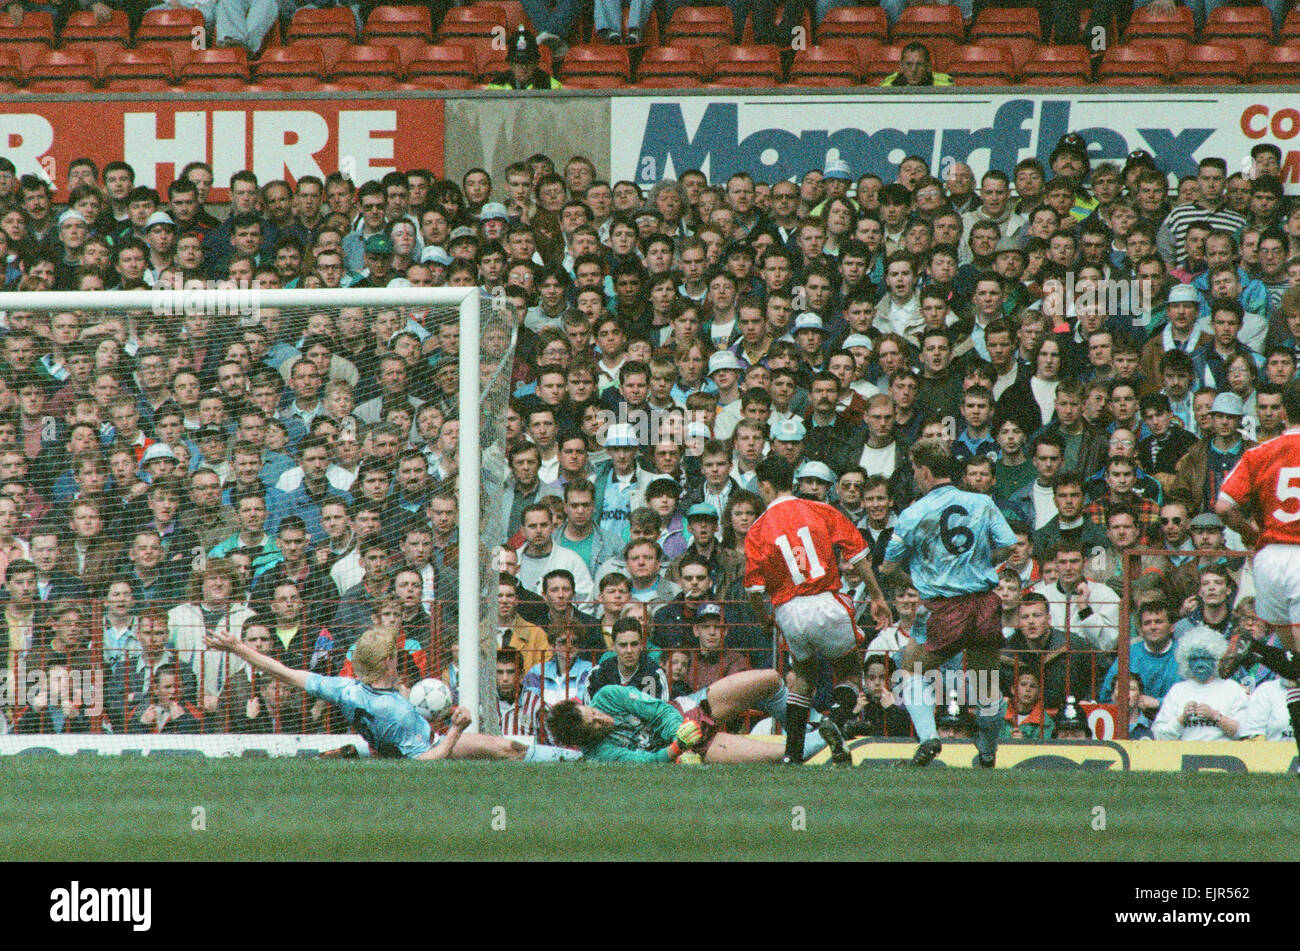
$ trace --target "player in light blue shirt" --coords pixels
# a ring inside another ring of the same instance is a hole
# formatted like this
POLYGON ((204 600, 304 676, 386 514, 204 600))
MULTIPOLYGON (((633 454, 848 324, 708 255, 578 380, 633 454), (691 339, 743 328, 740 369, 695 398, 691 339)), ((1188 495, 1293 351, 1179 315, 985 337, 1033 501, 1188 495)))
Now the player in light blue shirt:
MULTIPOLYGON (((373 628, 362 633, 350 656, 358 678, 329 677, 291 668, 258 651, 228 631, 206 636, 209 647, 231 652, 256 669, 340 708, 349 726, 366 740, 375 756, 414 759, 474 758, 539 761, 579 758, 577 753, 557 748, 523 744, 501 737, 476 734, 462 735, 472 718, 462 707, 453 708, 447 733, 435 743, 430 724, 398 689, 398 640, 389 629, 373 628)), ((255 617, 245 622, 244 631, 267 622, 255 617)))
POLYGON ((903 649, 902 669, 910 674, 903 686, 903 699, 921 742, 912 761, 916 765, 928 765, 942 749, 935 722, 935 680, 929 673, 960 651, 966 651, 968 675, 961 682, 967 695, 958 699, 964 705, 977 705, 975 742, 981 767, 993 767, 1003 705, 999 683, 999 651, 1002 645, 1001 602, 996 591, 998 580, 994 566, 1005 558, 1018 539, 991 497, 958 489, 951 483, 958 469, 946 441, 924 438, 911 447, 910 456, 916 485, 923 495, 899 515, 879 573, 884 576, 906 569, 930 616, 924 634, 911 640, 903 649))

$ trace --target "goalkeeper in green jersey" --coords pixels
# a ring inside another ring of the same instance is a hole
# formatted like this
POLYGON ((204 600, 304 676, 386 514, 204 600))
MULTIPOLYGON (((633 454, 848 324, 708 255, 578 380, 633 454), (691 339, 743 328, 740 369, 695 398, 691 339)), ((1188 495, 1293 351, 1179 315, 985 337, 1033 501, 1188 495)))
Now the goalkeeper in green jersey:
MULTIPOLYGON (((708 763, 781 762, 784 752, 783 744, 720 731, 718 724, 731 721, 750 709, 762 710, 784 725, 785 687, 781 676, 774 670, 744 671, 724 677, 708 687, 705 696, 698 701, 687 695, 670 702, 653 698, 632 687, 611 684, 600 689, 586 706, 571 700, 556 704, 547 711, 546 724, 556 743, 581 749, 586 760, 613 762, 704 762, 708 763)), ((815 732, 807 736, 809 757, 826 745, 815 732)))

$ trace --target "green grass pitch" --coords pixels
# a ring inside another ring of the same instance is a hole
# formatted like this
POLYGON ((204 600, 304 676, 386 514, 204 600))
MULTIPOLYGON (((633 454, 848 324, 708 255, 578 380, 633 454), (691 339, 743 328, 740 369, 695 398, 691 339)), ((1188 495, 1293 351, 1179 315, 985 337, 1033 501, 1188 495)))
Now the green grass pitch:
POLYGON ((26 756, 0 761, 0 860, 455 860, 459 859, 766 860, 851 859, 874 860, 1228 860, 1288 854, 1300 832, 1299 784, 1294 776, 941 769, 725 767, 620 767, 589 764, 418 763, 398 761, 121 759, 26 756), (200 815, 207 830, 193 829, 200 815))

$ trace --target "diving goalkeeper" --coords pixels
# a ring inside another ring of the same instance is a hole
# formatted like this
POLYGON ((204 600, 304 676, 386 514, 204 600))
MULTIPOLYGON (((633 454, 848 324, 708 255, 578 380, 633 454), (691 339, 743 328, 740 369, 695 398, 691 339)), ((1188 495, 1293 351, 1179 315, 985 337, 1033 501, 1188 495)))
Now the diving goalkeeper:
MULTIPOLYGON (((653 698, 632 687, 611 684, 598 690, 588 706, 569 700, 553 705, 547 713, 547 725, 555 742, 581 749, 586 760, 609 762, 647 762, 712 763, 781 762, 785 751, 782 744, 720 731, 718 724, 728 722, 752 708, 766 712, 784 723, 785 689, 780 675, 772 670, 738 672, 711 684, 704 698, 698 701, 687 695, 670 702, 653 698)), ((817 733, 808 736, 808 758, 827 745, 817 733)))

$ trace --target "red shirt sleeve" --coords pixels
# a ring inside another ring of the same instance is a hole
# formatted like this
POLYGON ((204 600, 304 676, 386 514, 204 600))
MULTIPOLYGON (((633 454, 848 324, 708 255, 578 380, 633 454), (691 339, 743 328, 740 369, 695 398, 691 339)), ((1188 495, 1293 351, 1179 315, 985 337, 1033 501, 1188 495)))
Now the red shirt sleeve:
MULTIPOLYGON (((841 512, 831 506, 827 506, 828 523, 827 528, 833 544, 838 546, 845 559, 851 563, 856 562, 868 549, 861 534, 841 512)), ((830 564, 835 564, 833 551, 830 564)))
POLYGON ((764 534, 761 519, 755 523, 747 534, 745 543, 746 563, 744 578, 744 585, 747 591, 762 591, 766 590, 764 575, 763 555, 767 547, 760 540, 760 534, 764 534))

